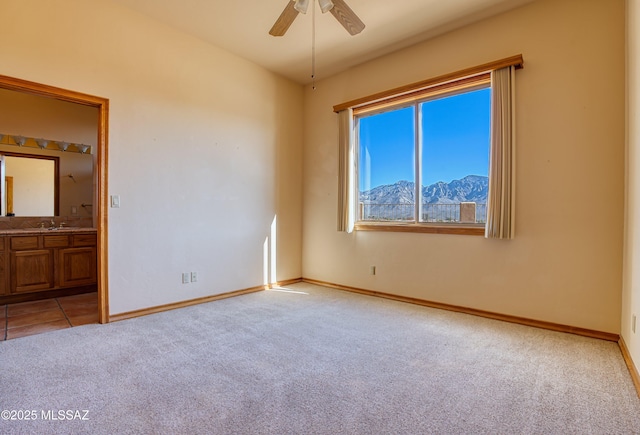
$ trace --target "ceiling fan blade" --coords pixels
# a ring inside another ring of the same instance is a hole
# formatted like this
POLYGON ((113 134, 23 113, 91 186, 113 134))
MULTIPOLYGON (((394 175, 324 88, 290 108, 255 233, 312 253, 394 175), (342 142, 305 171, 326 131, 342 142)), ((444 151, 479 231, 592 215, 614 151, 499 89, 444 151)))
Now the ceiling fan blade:
POLYGON ((331 13, 351 35, 355 35, 361 32, 365 27, 365 25, 353 11, 345 2, 344 0, 333 0, 334 6, 330 11, 331 13))
POLYGON ((296 2, 292 0, 293 1, 289 1, 281 14, 274 24, 269 33, 273 36, 283 36, 291 25, 297 16, 299 12, 294 8, 296 2))

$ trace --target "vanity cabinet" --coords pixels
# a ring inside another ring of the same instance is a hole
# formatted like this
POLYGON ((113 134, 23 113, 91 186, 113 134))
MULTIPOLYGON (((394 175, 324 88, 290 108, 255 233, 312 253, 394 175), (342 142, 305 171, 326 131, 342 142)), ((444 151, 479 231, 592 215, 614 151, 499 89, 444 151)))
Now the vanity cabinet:
MULTIPOLYGON (((4 238, 9 245, 9 294, 16 294, 63 289, 80 286, 91 285, 97 282, 97 266, 96 233, 60 233, 59 234, 13 235, 4 238)), ((1 280, 6 283, 7 279, 1 280)))

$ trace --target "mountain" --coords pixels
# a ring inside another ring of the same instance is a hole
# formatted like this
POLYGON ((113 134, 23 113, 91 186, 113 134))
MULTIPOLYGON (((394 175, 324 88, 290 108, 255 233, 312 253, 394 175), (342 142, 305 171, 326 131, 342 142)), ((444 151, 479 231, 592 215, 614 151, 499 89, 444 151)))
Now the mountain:
MULTIPOLYGON (((456 204, 462 202, 467 202, 486 203, 488 188, 488 178, 485 176, 469 175, 461 179, 452 181, 448 183, 443 182, 439 182, 423 187, 422 191, 423 199, 423 203, 436 204, 456 204)), ((402 180, 390 185, 385 185, 379 186, 367 191, 360 192, 360 202, 367 204, 413 204, 415 200, 415 191, 413 182, 402 180)))

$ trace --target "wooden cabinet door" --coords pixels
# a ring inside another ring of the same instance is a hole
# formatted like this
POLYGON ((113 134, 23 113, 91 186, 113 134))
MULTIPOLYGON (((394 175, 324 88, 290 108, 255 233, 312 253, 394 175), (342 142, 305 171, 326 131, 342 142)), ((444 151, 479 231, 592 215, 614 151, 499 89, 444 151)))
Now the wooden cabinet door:
POLYGON ((60 287, 66 287, 93 284, 97 282, 96 271, 96 247, 82 247, 80 248, 59 249, 60 281, 60 287))
POLYGON ((26 292, 50 289, 54 287, 54 272, 52 251, 48 249, 43 249, 39 250, 30 250, 11 252, 11 291, 14 293, 26 292))

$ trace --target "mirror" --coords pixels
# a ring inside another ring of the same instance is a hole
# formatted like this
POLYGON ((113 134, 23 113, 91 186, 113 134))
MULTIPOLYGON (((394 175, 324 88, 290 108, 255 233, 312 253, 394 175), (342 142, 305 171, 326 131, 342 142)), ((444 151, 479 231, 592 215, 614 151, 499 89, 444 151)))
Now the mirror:
POLYGON ((95 151, 98 133, 98 108, 5 89, 0 90, 0 216, 37 217, 70 216, 85 218, 94 217, 93 203, 96 194, 95 166, 97 157, 95 151), (18 164, 23 178, 19 179, 12 175, 12 166, 18 164), (15 142, 13 134, 26 138, 22 145, 15 142), (84 153, 72 144, 87 144, 88 148, 84 153), (38 138, 47 138, 50 142, 44 145, 38 144, 38 138), (43 166, 51 167, 46 172, 55 174, 45 176, 43 166), (65 141, 71 144, 63 151, 65 141), (46 189, 48 199, 44 199, 46 189))
POLYGON ((0 172, 4 177, 5 182, 0 192, 2 216, 59 216, 59 158, 46 156, 4 152, 0 152, 0 172))

